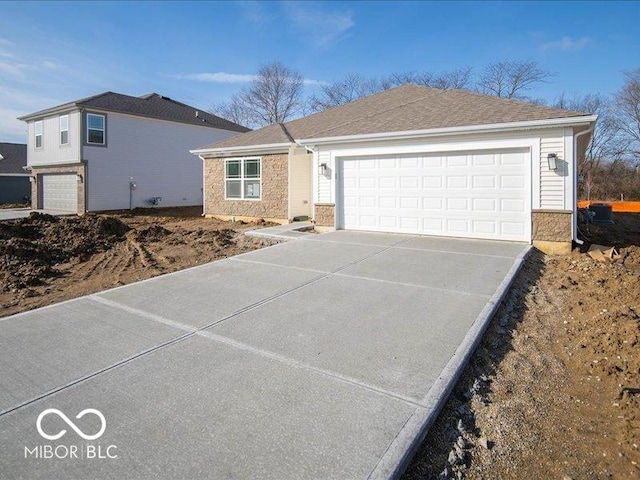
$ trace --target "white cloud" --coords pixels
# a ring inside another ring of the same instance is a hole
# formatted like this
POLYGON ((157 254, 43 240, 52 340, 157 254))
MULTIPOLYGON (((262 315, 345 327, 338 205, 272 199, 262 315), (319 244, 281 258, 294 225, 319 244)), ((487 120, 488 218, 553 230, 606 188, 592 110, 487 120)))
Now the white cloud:
MULTIPOLYGON (((244 74, 239 74, 223 72, 203 72, 201 73, 175 74, 170 76, 177 79, 184 80, 190 80, 217 83, 248 83, 258 79, 258 75, 244 74)), ((309 85, 323 85, 327 83, 323 81, 312 79, 303 79, 303 83, 309 85)))
POLYGON ((317 4, 309 3, 287 3, 285 6, 285 12, 294 29, 304 36, 313 44, 319 47, 325 47, 333 45, 348 36, 347 32, 355 25, 351 11, 329 11, 317 4))
POLYGON ((54 70, 59 68, 59 65, 53 62, 49 61, 44 61, 43 64, 44 67, 54 70))
POLYGON ((12 46, 14 46, 13 42, 3 38, 0 38, 0 57, 11 59, 15 58, 14 54, 10 51, 12 46))
POLYGON ((271 21, 276 19, 276 15, 267 11, 264 3, 256 1, 242 1, 235 4, 240 7, 244 18, 253 24, 259 26, 264 26, 270 23, 271 21))
POLYGON ((12 64, 4 62, 0 62, 0 75, 10 76, 16 78, 24 78, 24 71, 27 66, 22 64, 12 64))
POLYGON ((542 44, 541 47, 544 50, 560 50, 565 51, 580 50, 591 42, 591 39, 588 37, 582 37, 575 39, 569 36, 565 36, 558 40, 547 42, 542 44))
POLYGON ((21 143, 26 143, 27 139, 26 129, 26 125, 24 122, 17 120, 17 117, 23 115, 28 112, 12 109, 8 109, 0 108, 0 141, 16 142, 21 143))

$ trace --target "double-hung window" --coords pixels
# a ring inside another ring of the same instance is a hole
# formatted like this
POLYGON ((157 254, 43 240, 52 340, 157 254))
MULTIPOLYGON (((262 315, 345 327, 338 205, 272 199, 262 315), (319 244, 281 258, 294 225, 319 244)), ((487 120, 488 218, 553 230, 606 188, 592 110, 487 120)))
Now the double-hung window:
POLYGON ((261 200, 261 159, 257 157, 252 158, 230 159, 225 161, 225 199, 261 200))
POLYGON ((59 117, 60 141, 60 145, 69 145, 69 115, 64 115, 59 117))
POLYGON ((34 137, 35 143, 35 147, 36 149, 44 147, 43 146, 43 121, 36 121, 34 125, 35 139, 34 137))
POLYGON ((105 145, 105 129, 106 131, 105 122, 105 115, 94 114, 88 113, 86 117, 87 123, 87 144, 105 145))

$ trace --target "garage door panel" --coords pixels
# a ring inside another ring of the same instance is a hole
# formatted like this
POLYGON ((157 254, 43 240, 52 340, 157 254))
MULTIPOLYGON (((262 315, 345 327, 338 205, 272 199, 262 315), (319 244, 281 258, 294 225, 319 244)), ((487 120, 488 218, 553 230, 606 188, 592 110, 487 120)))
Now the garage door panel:
POLYGON ((472 166, 496 166, 496 154, 479 154, 473 156, 472 166))
POLYGON ((517 151, 475 152, 446 155, 414 155, 374 158, 349 158, 341 160, 342 216, 342 228, 494 239, 530 241, 530 205, 528 183, 528 151, 517 151))
POLYGON ((47 174, 41 176, 42 202, 42 207, 46 209, 59 210, 73 212, 77 212, 77 199, 78 189, 77 176, 74 174, 47 174))

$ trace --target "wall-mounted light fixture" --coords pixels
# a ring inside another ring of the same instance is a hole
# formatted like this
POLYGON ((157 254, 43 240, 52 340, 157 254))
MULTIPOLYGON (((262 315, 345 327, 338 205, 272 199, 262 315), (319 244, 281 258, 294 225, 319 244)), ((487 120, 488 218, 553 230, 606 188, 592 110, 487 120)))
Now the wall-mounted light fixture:
POLYGON ((78 174, 76 175, 78 183, 82 183, 83 180, 83 176, 80 174, 78 174))
POLYGON ((327 167, 327 163, 321 163, 319 166, 319 175, 325 175, 327 171, 328 165, 327 167))
POLYGON ((35 183, 36 181, 36 177, 32 175, 33 176, 29 176, 29 179, 30 183, 35 183))
POLYGON ((549 153, 547 157, 549 170, 554 171, 558 170, 558 158, 556 153, 549 153))

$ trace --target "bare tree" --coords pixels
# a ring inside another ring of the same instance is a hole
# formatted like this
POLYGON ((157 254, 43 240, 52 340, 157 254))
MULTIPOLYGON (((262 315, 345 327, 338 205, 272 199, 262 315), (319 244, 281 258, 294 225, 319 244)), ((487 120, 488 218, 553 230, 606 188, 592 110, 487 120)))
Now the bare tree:
POLYGON ((383 81, 384 85, 396 86, 408 83, 446 90, 447 89, 470 89, 471 81, 472 68, 466 67, 454 70, 435 74, 431 72, 427 72, 417 73, 413 72, 397 73, 392 74, 383 81))
POLYGON ((477 88, 479 92, 490 95, 506 98, 511 98, 526 99, 525 92, 538 84, 547 82, 555 75, 551 72, 541 69, 536 62, 503 61, 493 63, 484 68, 477 83, 477 88))
POLYGON ((253 120, 240 95, 234 94, 229 101, 218 103, 211 108, 211 112, 223 118, 244 126, 255 126, 253 120))
POLYGON ((614 104, 609 97, 598 94, 590 94, 568 98, 563 93, 555 103, 554 107, 598 115, 598 121, 586 150, 584 157, 578 158, 578 173, 586 181, 581 187, 587 189, 587 197, 592 193, 604 193, 607 189, 604 185, 610 185, 612 177, 616 174, 617 165, 623 157, 627 142, 621 137, 614 104))
POLYGON ((635 70, 624 72, 625 78, 625 82, 621 90, 616 93, 615 102, 618 112, 618 120, 620 128, 628 141, 628 154, 633 157, 636 169, 640 166, 640 68, 635 70))
POLYGON ((322 85, 319 94, 312 96, 309 101, 309 105, 312 111, 321 111, 331 107, 344 104, 365 96, 371 95, 385 89, 380 82, 374 79, 369 79, 357 74, 349 74, 341 80, 338 80, 326 85, 322 85))
POLYGON ((279 62, 274 62, 260 68, 256 77, 247 88, 232 97, 229 101, 212 107, 214 113, 252 128, 260 127, 272 124, 285 122, 301 112, 303 105, 303 79, 300 73, 289 68, 279 62))
POLYGON ((335 81, 327 85, 323 85, 319 94, 311 96, 310 107, 312 111, 320 111, 330 107, 341 105, 365 96, 371 95, 391 88, 409 83, 443 89, 455 88, 460 89, 469 89, 471 82, 472 68, 463 68, 434 75, 430 72, 417 73, 413 72, 393 73, 380 79, 372 78, 366 78, 357 74, 350 74, 340 80, 335 81))

